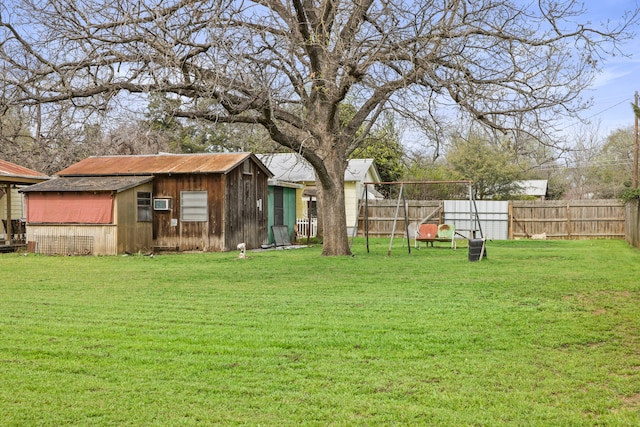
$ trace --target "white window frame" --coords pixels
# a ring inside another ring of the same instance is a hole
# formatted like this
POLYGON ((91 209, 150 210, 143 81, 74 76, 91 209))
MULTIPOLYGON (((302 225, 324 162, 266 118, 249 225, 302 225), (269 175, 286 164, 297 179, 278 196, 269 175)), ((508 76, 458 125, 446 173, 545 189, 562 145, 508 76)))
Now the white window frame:
POLYGON ((136 194, 137 218, 137 222, 151 222, 153 218, 152 203, 152 193, 145 191, 138 191, 136 194))

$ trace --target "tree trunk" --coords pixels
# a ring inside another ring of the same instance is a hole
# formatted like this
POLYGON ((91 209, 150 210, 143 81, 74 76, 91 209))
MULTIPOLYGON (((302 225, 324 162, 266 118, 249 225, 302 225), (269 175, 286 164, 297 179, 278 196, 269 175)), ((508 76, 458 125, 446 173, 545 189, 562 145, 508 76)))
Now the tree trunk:
POLYGON ((344 177, 346 166, 346 161, 333 156, 329 159, 325 159, 326 173, 318 173, 318 200, 319 204, 322 208, 319 214, 319 221, 322 221, 323 235, 323 250, 322 255, 327 256, 339 256, 343 255, 350 256, 351 252, 349 247, 347 231, 345 199, 344 182, 344 177))

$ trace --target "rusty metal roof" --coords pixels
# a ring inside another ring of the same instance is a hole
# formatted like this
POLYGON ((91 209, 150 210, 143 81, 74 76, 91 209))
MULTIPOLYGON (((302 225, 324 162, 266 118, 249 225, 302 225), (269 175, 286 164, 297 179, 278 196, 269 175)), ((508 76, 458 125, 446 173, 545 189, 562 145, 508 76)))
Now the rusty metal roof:
POLYGON ((246 159, 252 158, 269 176, 273 176, 257 157, 249 153, 216 153, 214 154, 170 154, 148 155, 118 156, 100 156, 90 157, 68 167, 56 174, 60 176, 89 176, 112 175, 139 175, 213 173, 226 173, 238 166, 246 159))
POLYGON ((121 192, 126 190, 151 181, 154 177, 150 176, 101 176, 99 177, 61 177, 30 186, 21 190, 22 193, 39 192, 99 192, 110 191, 121 192))
POLYGON ((40 182, 49 178, 49 177, 41 173, 4 160, 0 159, 0 182, 25 183, 31 183, 40 182))

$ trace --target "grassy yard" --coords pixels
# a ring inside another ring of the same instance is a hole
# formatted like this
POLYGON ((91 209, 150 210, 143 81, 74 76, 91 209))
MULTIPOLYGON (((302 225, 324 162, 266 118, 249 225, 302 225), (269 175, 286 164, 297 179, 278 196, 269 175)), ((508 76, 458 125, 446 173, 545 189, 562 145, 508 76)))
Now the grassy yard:
POLYGON ((529 241, 489 242, 487 261, 469 263, 466 249, 428 248, 408 254, 399 241, 388 258, 386 240, 374 241, 368 254, 362 240, 355 241, 353 258, 321 258, 319 247, 298 250, 249 253, 249 259, 239 260, 236 253, 113 257, 49 257, 6 253, 0 259, 0 426, 122 425, 135 426, 239 425, 264 426, 300 425, 575 426, 640 426, 640 252, 621 241, 529 241))

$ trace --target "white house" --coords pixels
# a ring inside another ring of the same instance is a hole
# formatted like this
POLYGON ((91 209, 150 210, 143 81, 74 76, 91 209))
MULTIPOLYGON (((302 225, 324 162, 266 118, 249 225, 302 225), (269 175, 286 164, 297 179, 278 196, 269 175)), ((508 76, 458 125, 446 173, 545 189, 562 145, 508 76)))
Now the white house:
POLYGON ((532 196, 539 200, 545 200, 547 191, 548 180, 523 180, 517 182, 520 188, 518 194, 525 196, 532 196))
MULTIPOLYGON (((263 164, 274 174, 274 178, 283 181, 287 181, 302 184, 302 188, 298 189, 296 193, 297 201, 296 217, 301 218, 315 217, 316 177, 312 166, 303 158, 299 155, 294 153, 278 153, 258 155, 263 164)), ((345 194, 346 218, 349 234, 357 222, 359 202, 363 197, 364 182, 380 182, 381 180, 373 159, 350 159, 345 174, 345 194)), ((370 185, 368 199, 383 198, 370 185)))

